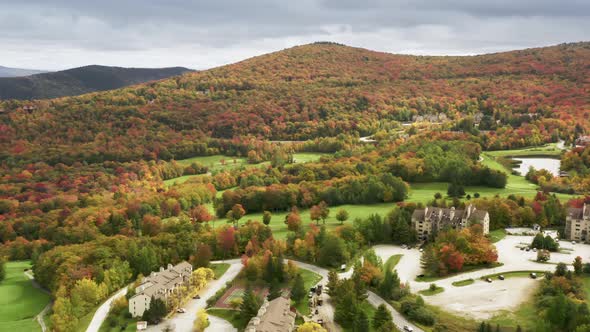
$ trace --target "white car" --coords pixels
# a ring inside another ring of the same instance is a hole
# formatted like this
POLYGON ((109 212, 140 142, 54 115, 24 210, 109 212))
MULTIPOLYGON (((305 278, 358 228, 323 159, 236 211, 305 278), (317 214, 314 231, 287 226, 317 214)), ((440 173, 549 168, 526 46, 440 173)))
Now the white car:
POLYGON ((404 331, 408 332, 412 332, 414 331, 412 327, 405 325, 403 328, 404 331))
POLYGON ((178 308, 177 311, 177 313, 184 313, 187 311, 183 308, 178 308))

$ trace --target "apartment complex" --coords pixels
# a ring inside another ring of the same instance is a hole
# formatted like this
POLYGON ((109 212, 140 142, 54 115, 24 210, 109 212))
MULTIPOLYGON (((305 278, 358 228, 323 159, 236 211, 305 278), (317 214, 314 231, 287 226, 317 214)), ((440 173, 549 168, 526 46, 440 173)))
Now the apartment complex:
POLYGON ((168 263, 167 269, 160 267, 159 272, 152 272, 148 277, 144 277, 141 283, 136 289, 136 294, 129 299, 129 311, 133 317, 141 317, 146 309, 150 309, 150 303, 152 298, 160 299, 166 302, 169 296, 171 296, 177 288, 189 282, 192 271, 192 265, 185 261, 174 266, 168 263))
POLYGON ((583 242, 590 242, 589 232, 590 234, 590 204, 584 204, 583 208, 569 208, 567 211, 565 229, 564 235, 567 239, 572 240, 583 242))
POLYGON ((411 218, 412 226, 416 231, 420 239, 426 239, 432 232, 441 230, 448 227, 449 228, 460 230, 477 223, 482 225, 484 234, 488 234, 490 220, 488 212, 483 210, 477 210, 476 207, 470 204, 465 210, 456 209, 453 207, 449 208, 427 207, 424 209, 416 209, 413 213, 411 218))
POLYGON ((263 304, 259 310, 257 316, 252 318, 249 322, 244 332, 292 332, 295 328, 295 320, 296 314, 291 309, 290 299, 280 296, 278 298, 268 301, 265 299, 263 304))

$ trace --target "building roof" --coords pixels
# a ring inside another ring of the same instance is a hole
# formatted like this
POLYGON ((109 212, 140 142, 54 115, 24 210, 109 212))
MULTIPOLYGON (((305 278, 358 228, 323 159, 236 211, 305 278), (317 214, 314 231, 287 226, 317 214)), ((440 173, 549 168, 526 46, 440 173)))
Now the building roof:
POLYGON ((567 211, 567 217, 569 217, 572 219, 578 220, 585 219, 590 219, 590 204, 584 204, 584 208, 569 208, 567 211))
POLYGON ((149 297, 159 297, 168 291, 174 289, 178 285, 184 282, 185 278, 192 269, 192 265, 185 261, 184 261, 174 266, 169 265, 165 271, 162 267, 159 272, 153 272, 142 281, 143 290, 134 295, 133 297, 144 294, 149 297))
POLYGON ((266 311, 261 317, 257 317, 261 320, 256 326, 256 332, 287 332, 291 331, 296 314, 290 310, 290 300, 279 295, 279 297, 269 302, 267 306, 266 311))

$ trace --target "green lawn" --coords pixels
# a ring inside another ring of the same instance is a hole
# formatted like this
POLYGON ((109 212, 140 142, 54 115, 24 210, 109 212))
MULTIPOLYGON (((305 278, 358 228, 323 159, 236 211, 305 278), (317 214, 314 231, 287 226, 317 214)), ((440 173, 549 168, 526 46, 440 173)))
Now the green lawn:
MULTIPOLYGON (((304 282, 304 287, 307 291, 313 286, 317 284, 322 278, 320 275, 308 270, 301 268, 298 270, 302 277, 304 282)), ((303 315, 307 315, 310 313, 309 302, 307 296, 298 304, 294 304, 295 308, 303 315)))
POLYGON ((527 156, 531 157, 536 156, 559 157, 563 151, 557 147, 557 143, 551 143, 543 146, 526 148, 521 149, 503 150, 491 151, 485 152, 494 157, 518 157, 527 156))
POLYGON ((395 254, 397 255, 392 255, 392 256, 388 258, 384 265, 384 271, 390 270, 390 271, 394 269, 395 267, 399 262, 403 255, 401 254, 395 254))
POLYGON ((485 269, 493 268, 498 267, 503 265, 503 263, 495 262, 497 263, 486 265, 468 265, 464 266, 462 271, 456 273, 452 273, 444 276, 436 276, 426 275, 422 277, 416 277, 416 281, 421 282, 431 282, 444 279, 464 273, 469 272, 485 269))
POLYGON ((487 275, 481 277, 481 279, 491 278, 492 279, 497 279, 498 275, 503 275, 506 279, 511 278, 519 277, 522 278, 529 278, 531 273, 533 272, 537 274, 537 278, 543 278, 545 271, 536 270, 533 270, 529 271, 512 271, 508 272, 491 274, 487 275))
POLYGON ((470 279, 472 278, 464 280, 453 282, 452 285, 456 287, 461 287, 473 284, 474 283, 474 279, 470 279))
POLYGON ((228 269, 230 266, 230 264, 224 263, 221 263, 217 264, 211 264, 210 267, 214 272, 215 274, 215 279, 217 279, 223 275, 228 269))
POLYGON ((490 240, 494 243, 499 241, 505 238, 506 236, 507 235, 505 230, 503 229, 498 229, 493 231, 492 230, 489 234, 490 240))
POLYGON ((504 311, 490 319, 489 322, 492 326, 499 325, 503 328, 510 328, 515 329, 519 324, 524 331, 533 331, 535 327, 536 321, 540 318, 535 308, 534 302, 530 300, 520 305, 515 311, 504 311))
POLYGON ((444 287, 439 287, 437 286, 434 290, 428 289, 419 291, 418 293, 425 296, 432 296, 443 292, 444 291, 444 287))
POLYGON ((207 314, 221 318, 230 322, 232 326, 240 331, 243 331, 247 325, 249 321, 244 319, 239 315, 239 311, 228 309, 212 308, 207 310, 207 314))
MULTIPOLYGON (((394 203, 379 203, 381 204, 359 205, 343 205, 330 207, 330 215, 326 221, 326 225, 327 229, 332 229, 340 226, 340 222, 335 217, 338 210, 343 209, 347 210, 349 214, 349 218, 344 224, 351 224, 355 218, 366 218, 370 215, 375 213, 384 216, 395 207, 394 203)), ((285 218, 288 213, 287 211, 272 213, 272 217, 270 225, 274 237, 280 239, 284 239, 288 232, 286 225, 284 223, 285 218)), ((301 209, 300 212, 302 223, 306 230, 308 226, 312 221, 310 217, 309 209, 301 209)), ((261 222, 263 213, 259 213, 246 214, 239 222, 243 222, 248 220, 259 221, 261 222)), ((220 226, 226 223, 226 219, 222 219, 215 222, 216 226, 220 226)), ((320 220, 320 226, 322 223, 320 220)))
MULTIPOLYGON (((214 155, 210 156, 202 156, 194 157, 177 161, 179 164, 188 166, 195 162, 197 162, 209 168, 209 172, 229 170, 244 167, 248 168, 253 167, 265 167, 271 164, 268 162, 264 162, 256 164, 249 164, 246 158, 220 155, 214 155)), ((322 156, 330 154, 322 153, 293 153, 294 163, 301 163, 319 160, 322 156)), ((202 173, 197 175, 187 175, 176 178, 165 180, 164 183, 167 186, 184 183, 189 179, 195 177, 204 176, 202 173)))
POLYGON ((24 274, 24 268, 31 268, 31 263, 27 261, 6 262, 6 279, 0 283, 0 331, 42 331, 34 317, 41 312, 44 307, 49 303, 49 295, 38 289, 33 286, 31 281, 24 274))

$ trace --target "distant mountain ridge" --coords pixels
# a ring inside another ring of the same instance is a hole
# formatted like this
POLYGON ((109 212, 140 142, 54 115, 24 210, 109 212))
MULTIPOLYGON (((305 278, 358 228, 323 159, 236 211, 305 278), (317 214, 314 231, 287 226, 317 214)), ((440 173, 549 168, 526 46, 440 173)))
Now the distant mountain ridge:
POLYGON ((18 77, 32 75, 37 74, 46 73, 47 71, 32 69, 13 68, 9 67, 0 66, 0 77, 18 77))
POLYGON ((0 77, 0 99, 19 99, 23 100, 52 98, 78 95, 93 92, 110 90, 150 81, 158 80, 182 74, 192 70, 181 67, 159 68, 128 68, 92 65, 56 72, 44 73, 21 77, 0 77))

